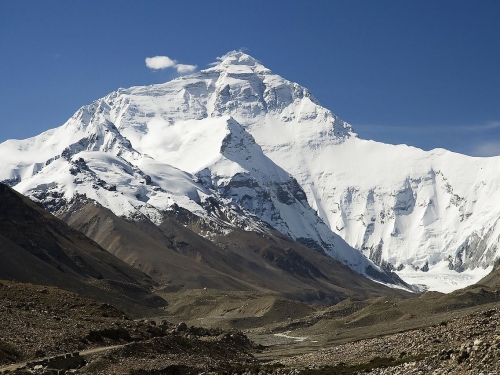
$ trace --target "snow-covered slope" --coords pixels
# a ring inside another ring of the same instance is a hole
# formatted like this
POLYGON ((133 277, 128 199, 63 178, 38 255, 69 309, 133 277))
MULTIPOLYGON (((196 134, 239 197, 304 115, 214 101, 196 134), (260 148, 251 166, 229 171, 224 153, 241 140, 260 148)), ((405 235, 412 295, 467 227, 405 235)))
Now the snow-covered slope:
POLYGON ((167 163, 196 175, 201 183, 210 191, 215 191, 222 197, 260 218, 282 233, 302 243, 326 252, 360 272, 370 265, 360 253, 349 248, 342 239, 331 231, 308 204, 306 195, 294 178, 264 155, 261 148, 244 128, 232 118, 226 115, 196 120, 180 121, 171 125, 165 122, 155 121, 153 126, 149 126, 146 135, 133 135, 137 149, 152 154, 156 160, 167 163), (161 143, 174 146, 160 147, 161 143), (152 148, 152 142, 159 142, 152 148))
POLYGON ((265 223, 299 241, 324 250, 362 272, 369 263, 346 245, 334 232, 378 264, 400 270, 406 277, 419 268, 418 279, 426 283, 423 271, 434 269, 429 278, 445 266, 456 271, 476 269, 482 274, 498 255, 500 203, 500 158, 473 158, 441 150, 427 152, 403 145, 394 146, 359 139, 348 124, 320 105, 308 90, 275 74, 248 55, 240 52, 232 52, 222 57, 212 68, 162 84, 118 90, 80 110, 63 126, 24 141, 8 141, 0 145, 0 179, 8 182, 20 191, 47 203, 52 195, 55 205, 75 194, 84 194, 123 216, 145 215, 155 221, 174 203, 208 220, 216 220, 207 207, 212 198, 228 211, 229 224, 256 230, 264 230, 265 223))
POLYGON ((146 218, 157 224, 171 211, 183 208, 204 222, 202 234, 210 238, 211 232, 224 233, 234 228, 264 232, 272 228, 304 244, 333 256, 360 273, 389 282, 391 278, 379 271, 377 266, 331 231, 308 204, 305 194, 293 177, 265 156, 251 135, 230 116, 205 117, 199 120, 183 120, 171 125, 157 117, 142 127, 128 127, 129 136, 134 139, 135 149, 114 125, 114 110, 110 102, 104 99, 82 108, 63 126, 23 141, 9 141, 0 145, 0 157, 6 162, 0 177, 19 191, 42 203, 54 213, 64 212, 66 206, 74 200, 84 196, 110 209, 116 214, 131 220, 146 218))

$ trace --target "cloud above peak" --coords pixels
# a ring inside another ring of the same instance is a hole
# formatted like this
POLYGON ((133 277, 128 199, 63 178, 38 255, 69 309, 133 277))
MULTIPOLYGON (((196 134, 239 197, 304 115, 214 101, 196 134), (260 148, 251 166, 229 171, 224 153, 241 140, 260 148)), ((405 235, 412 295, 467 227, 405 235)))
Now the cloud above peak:
POLYGON ((145 62, 147 67, 153 70, 159 70, 169 68, 176 68, 177 72, 181 74, 193 72, 197 67, 197 65, 181 64, 176 61, 177 60, 172 59, 167 56, 156 56, 152 57, 146 57, 145 62))
POLYGON ((189 73, 194 71, 197 67, 197 65, 180 64, 176 64, 175 67, 176 68, 178 73, 189 73))
POLYGON ((164 69, 172 67, 176 65, 176 61, 169 58, 170 57, 164 56, 156 56, 154 57, 147 57, 145 60, 146 66, 151 69, 155 70, 164 69))
POLYGON ((478 144, 473 145, 472 149, 469 154, 472 156, 485 157, 496 156, 500 155, 500 141, 490 140, 489 141, 485 141, 477 143, 478 144))

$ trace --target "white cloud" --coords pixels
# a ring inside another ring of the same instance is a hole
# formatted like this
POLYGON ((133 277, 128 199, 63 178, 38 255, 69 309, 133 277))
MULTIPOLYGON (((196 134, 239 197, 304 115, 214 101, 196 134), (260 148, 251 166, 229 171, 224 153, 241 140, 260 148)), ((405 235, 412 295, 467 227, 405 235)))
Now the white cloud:
POLYGON ((195 71, 198 65, 183 64, 177 63, 177 61, 170 58, 166 56, 156 56, 154 57, 147 57, 145 60, 146 66, 151 69, 156 70, 170 68, 175 68, 179 74, 189 73, 195 71))
POLYGON ((176 61, 169 58, 170 57, 164 56, 156 56, 154 57, 147 57, 145 60, 146 66, 151 69, 157 70, 162 69, 173 67, 176 65, 176 61))
POLYGON ((480 157, 495 156, 500 155, 500 141, 488 141, 486 142, 480 143, 475 145, 472 150, 470 154, 473 156, 482 156, 480 157))
POLYGON ((491 121, 489 122, 484 124, 469 126, 468 128, 472 130, 488 130, 500 128, 500 121, 491 121))
POLYGON ((181 64, 176 64, 175 67, 177 70, 177 72, 182 74, 185 73, 189 73, 194 71, 197 67, 197 65, 181 64))
POLYGON ((388 125, 366 124, 359 124, 353 125, 355 130, 379 132, 405 133, 412 134, 433 134, 438 133, 461 132, 483 132, 500 128, 500 121, 490 121, 490 122, 467 125, 413 125, 409 126, 401 125, 388 125))
POLYGON ((147 124, 148 132, 141 138, 141 146, 146 147, 150 149, 161 150, 161 152, 176 150, 181 146, 180 136, 175 127, 169 126, 168 122, 161 118, 152 118, 147 124))

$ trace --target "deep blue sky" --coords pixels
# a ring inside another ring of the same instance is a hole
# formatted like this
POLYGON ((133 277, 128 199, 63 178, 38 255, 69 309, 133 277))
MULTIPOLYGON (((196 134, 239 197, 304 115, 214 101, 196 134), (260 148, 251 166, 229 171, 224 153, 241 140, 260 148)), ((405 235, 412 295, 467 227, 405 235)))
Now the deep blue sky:
POLYGON ((500 0, 459 1, 429 0, 364 0, 333 0, 171 1, 54 1, 18 1, 0 0, 0 142, 10 138, 25 138, 62 124, 80 107, 121 87, 163 82, 178 76, 172 68, 154 72, 145 67, 145 57, 166 55, 184 64, 196 64, 201 69, 228 51, 242 48, 275 72, 310 89, 323 105, 351 124, 361 137, 392 143, 404 143, 427 149, 441 147, 472 155, 500 155, 500 0))

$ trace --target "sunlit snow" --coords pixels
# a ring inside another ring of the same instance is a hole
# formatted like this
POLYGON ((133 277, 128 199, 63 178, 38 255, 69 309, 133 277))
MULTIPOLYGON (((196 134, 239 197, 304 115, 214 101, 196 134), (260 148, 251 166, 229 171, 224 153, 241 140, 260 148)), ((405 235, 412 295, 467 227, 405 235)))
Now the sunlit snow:
POLYGON ((408 268, 402 271, 396 273, 409 284, 424 285, 430 291, 438 291, 444 293, 448 293, 458 289, 460 289, 470 285, 476 283, 492 271, 493 267, 492 265, 484 269, 480 268, 458 272, 449 269, 445 261, 438 265, 427 272, 418 271, 408 268))

